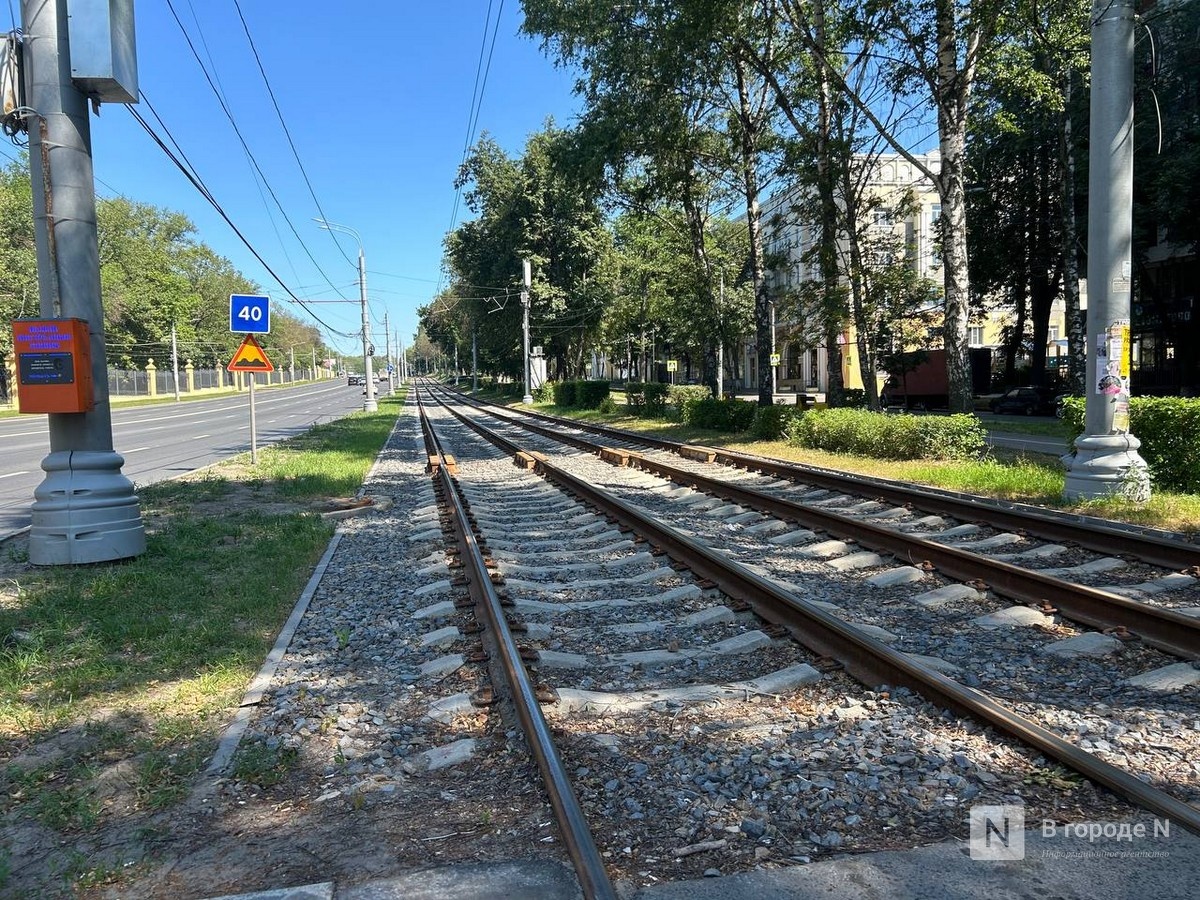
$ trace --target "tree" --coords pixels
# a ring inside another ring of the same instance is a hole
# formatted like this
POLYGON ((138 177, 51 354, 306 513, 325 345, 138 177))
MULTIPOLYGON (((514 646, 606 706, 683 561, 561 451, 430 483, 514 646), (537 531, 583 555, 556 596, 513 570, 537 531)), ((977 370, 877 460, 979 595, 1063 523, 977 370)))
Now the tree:
MULTIPOLYGON (((525 32, 543 37, 543 45, 562 61, 579 65, 585 73, 577 88, 587 99, 593 129, 607 137, 607 161, 624 171, 634 164, 644 168, 650 200, 681 203, 688 223, 699 287, 711 306, 718 287, 706 241, 708 179, 704 169, 736 174, 745 208, 748 239, 747 271, 755 287, 755 319, 759 361, 760 403, 772 403, 772 379, 768 354, 773 342, 771 300, 767 288, 759 204, 764 158, 773 141, 773 109, 767 89, 742 47, 771 42, 771 24, 744 12, 742 4, 721 0, 639 0, 616 9, 601 0, 524 0, 525 32)), ((705 381, 715 387, 715 343, 705 350, 705 381)))
MULTIPOLYGON (((6 323, 16 318, 39 315, 39 299, 33 225, 30 181, 26 161, 10 162, 0 172, 0 320, 6 323)), ((11 330, 0 328, 0 361, 12 351, 11 330)))
POLYGON ((611 239, 597 200, 599 188, 575 156, 579 150, 574 135, 548 124, 542 131, 530 136, 521 157, 513 160, 486 134, 468 155, 457 184, 466 188, 465 203, 478 217, 461 225, 446 238, 446 259, 453 276, 450 290, 422 312, 429 336, 451 354, 476 335, 488 365, 495 371, 517 376, 522 372, 521 290, 523 258, 532 261, 531 332, 554 361, 560 377, 581 372, 586 350, 594 344, 612 276, 611 239))

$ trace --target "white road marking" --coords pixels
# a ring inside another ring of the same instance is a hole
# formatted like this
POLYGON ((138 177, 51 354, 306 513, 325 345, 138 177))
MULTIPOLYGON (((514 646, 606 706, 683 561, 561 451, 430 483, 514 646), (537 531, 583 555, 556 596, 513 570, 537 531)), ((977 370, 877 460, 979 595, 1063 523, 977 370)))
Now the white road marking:
POLYGON ((12 477, 27 474, 29 474, 29 471, 20 471, 16 472, 6 473, 0 476, 0 478, 12 477))
POLYGON ((152 449, 149 445, 144 447, 134 448, 118 451, 119 452, 125 454, 146 451, 144 450, 152 449))

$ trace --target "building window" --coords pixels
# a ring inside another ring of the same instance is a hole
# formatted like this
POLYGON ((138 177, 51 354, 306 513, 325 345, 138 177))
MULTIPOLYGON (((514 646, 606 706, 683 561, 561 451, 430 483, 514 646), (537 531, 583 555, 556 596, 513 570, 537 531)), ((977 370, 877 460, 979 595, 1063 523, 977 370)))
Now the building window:
POLYGON ((1058 326, 1052 325, 1048 327, 1048 341, 1052 342, 1060 340, 1060 330, 1058 326))
POLYGON ((811 387, 817 387, 819 384, 819 366, 818 353, 817 349, 810 349, 809 353, 808 372, 808 379, 807 384, 811 387))
POLYGON ((968 344, 972 347, 978 347, 983 345, 983 326, 972 326, 968 328, 968 344))

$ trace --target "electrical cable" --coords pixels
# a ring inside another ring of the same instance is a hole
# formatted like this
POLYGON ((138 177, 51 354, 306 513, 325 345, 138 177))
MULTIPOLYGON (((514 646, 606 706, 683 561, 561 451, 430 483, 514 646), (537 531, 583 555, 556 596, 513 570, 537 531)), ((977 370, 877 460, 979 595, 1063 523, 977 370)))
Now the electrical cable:
POLYGON ((221 108, 230 123, 255 171, 270 195, 296 239, 320 275, 333 287, 332 282, 311 252, 288 215, 249 147, 234 117, 199 55, 191 38, 176 11, 172 0, 166 0, 167 6, 181 31, 208 84, 216 97, 221 108))
MULTIPOLYGON (((490 0, 485 17, 485 23, 471 105, 468 114, 468 125, 459 170, 460 174, 465 166, 476 129, 487 81, 504 4, 504 0, 500 2, 485 65, 484 60, 484 48, 488 46, 488 30, 491 25, 492 0, 490 0)), ((452 232, 455 226, 462 195, 462 186, 456 177, 456 191, 448 233, 452 232)), ((439 276, 437 292, 440 292, 443 279, 439 276)))
MULTIPOLYGON (((315 314, 302 299, 298 297, 276 273, 233 222, 192 167, 189 160, 185 165, 186 156, 181 160, 154 130, 131 104, 123 104, 133 117, 183 174, 226 222, 255 258, 283 289, 291 299, 302 307, 310 316, 331 333, 350 338, 355 335, 337 331, 315 314)), ((167 129, 168 134, 173 144, 177 142, 167 129)), ((147 103, 153 113, 153 107, 147 103)))
MULTIPOLYGON (((265 69, 238 0, 233 1, 251 50, 283 130, 311 197, 322 220, 327 220, 326 216, 303 164, 282 113, 275 94, 268 79, 265 69)), ((326 229, 335 245, 345 260, 352 266, 356 264, 343 249, 332 230, 326 229)))

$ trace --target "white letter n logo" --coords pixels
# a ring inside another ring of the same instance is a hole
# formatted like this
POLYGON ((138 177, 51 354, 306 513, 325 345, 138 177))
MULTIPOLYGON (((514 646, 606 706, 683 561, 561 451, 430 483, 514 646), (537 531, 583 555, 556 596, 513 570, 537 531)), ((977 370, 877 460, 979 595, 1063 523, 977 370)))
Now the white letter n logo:
POLYGON ((1024 858, 1024 807, 1019 804, 993 806, 973 806, 970 812, 970 857, 975 860, 1018 860, 1024 858))

